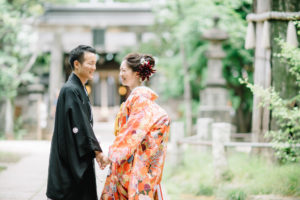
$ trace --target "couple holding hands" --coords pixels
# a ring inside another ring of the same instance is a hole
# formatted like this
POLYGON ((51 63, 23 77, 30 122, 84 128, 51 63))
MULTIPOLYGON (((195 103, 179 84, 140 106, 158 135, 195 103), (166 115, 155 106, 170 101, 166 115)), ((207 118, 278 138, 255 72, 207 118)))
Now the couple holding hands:
POLYGON ((120 73, 122 84, 129 87, 131 92, 127 99, 121 106, 115 122, 115 138, 113 143, 109 148, 108 157, 104 154, 93 131, 93 117, 89 98, 85 86, 86 82, 92 79, 96 66, 97 58, 95 49, 86 45, 81 45, 71 51, 69 60, 72 68, 72 73, 67 81, 61 89, 57 102, 54 131, 51 146, 48 175, 47 194, 48 200, 98 200, 94 163, 94 157, 101 170, 110 165, 109 172, 101 196, 100 200, 158 200, 163 199, 160 185, 166 152, 169 130, 170 120, 167 114, 155 101, 159 96, 148 87, 142 86, 142 82, 150 77, 154 73, 155 59, 150 55, 135 53, 128 54, 121 62, 120 73))

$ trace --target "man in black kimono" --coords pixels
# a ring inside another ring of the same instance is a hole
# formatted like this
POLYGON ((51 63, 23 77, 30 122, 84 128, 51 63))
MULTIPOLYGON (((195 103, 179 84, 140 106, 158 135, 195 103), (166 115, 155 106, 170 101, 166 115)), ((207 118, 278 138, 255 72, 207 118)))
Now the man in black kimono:
POLYGON ((70 52, 70 64, 73 71, 68 80, 61 89, 58 99, 56 110, 54 132, 52 140, 49 165, 47 192, 46 194, 49 199, 56 200, 97 200, 96 179, 94 165, 94 157, 101 168, 105 167, 103 161, 106 157, 103 156, 101 148, 93 132, 93 120, 89 98, 84 84, 89 80, 93 78, 93 74, 96 68, 96 53, 94 49, 88 46, 81 45, 70 52))

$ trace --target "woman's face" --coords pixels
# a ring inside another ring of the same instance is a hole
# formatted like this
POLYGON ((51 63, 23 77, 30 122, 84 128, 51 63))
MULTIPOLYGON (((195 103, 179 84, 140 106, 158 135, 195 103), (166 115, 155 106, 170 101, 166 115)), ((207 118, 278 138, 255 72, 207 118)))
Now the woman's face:
POLYGON ((139 83, 139 78, 137 74, 137 72, 133 72, 131 68, 127 65, 126 61, 122 61, 120 68, 120 77, 123 85, 131 88, 135 86, 139 83))

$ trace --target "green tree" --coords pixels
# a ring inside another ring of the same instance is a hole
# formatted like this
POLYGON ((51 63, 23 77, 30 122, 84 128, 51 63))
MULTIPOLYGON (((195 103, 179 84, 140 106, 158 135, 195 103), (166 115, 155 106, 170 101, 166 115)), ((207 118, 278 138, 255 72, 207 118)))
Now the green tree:
MULTIPOLYGON (((281 58, 276 56, 272 56, 271 58, 272 72, 271 77, 272 85, 282 98, 288 99, 297 95, 300 88, 295 84, 295 77, 289 72, 289 68, 285 66, 288 64, 284 61, 283 63, 281 58)), ((278 20, 273 20, 271 27, 271 34, 272 36, 271 41, 272 51, 274 54, 281 53, 283 45, 276 40, 279 38, 286 38, 288 24, 286 21, 278 20)), ((300 10, 300 5, 298 0, 284 0, 286 1, 278 0, 273 0, 271 5, 273 11, 284 12, 296 12, 300 10)), ((276 122, 271 118, 271 129, 276 129, 276 122)), ((297 37, 300 39, 300 36, 297 37)))
MULTIPOLYGON (((151 52, 159 58, 158 68, 166 77, 165 82, 161 83, 162 89, 162 93, 166 98, 170 97, 179 98, 184 94, 184 71, 183 64, 182 47, 184 47, 185 60, 188 67, 189 81, 191 88, 191 97, 194 105, 199 105, 199 92, 204 86, 206 75, 206 61, 205 52, 207 49, 207 42, 201 38, 202 33, 213 26, 213 17, 217 14, 220 18, 220 28, 228 32, 230 38, 224 45, 224 49, 227 55, 223 63, 223 72, 231 97, 231 101, 236 112, 236 122, 238 126, 238 131, 245 132, 250 131, 251 121, 252 95, 250 90, 238 81, 241 77, 246 76, 252 81, 252 72, 253 52, 244 49, 244 40, 247 24, 245 18, 251 9, 251 0, 228 0, 222 1, 216 0, 212 1, 198 0, 178 0, 174 1, 168 1, 166 5, 155 8, 156 18, 156 23, 153 29, 157 36, 155 40, 141 46, 139 50, 143 52, 151 52)), ((197 116, 197 109, 193 109, 193 115, 197 116)))
MULTIPOLYGON (((38 52, 34 52, 30 47, 30 42, 33 38, 33 32, 30 23, 43 12, 43 8, 42 4, 46 2, 58 2, 57 0, 48 1, 40 0, 0 0, 0 74, 0 102, 5 103, 5 131, 6 137, 11 138, 13 137, 13 128, 14 98, 16 97, 18 88, 21 83, 33 81, 34 77, 30 71, 31 67, 34 65, 35 61, 38 56, 38 52)), ((71 0, 65 0, 60 2, 70 2, 71 0)))
POLYGON ((282 91, 277 91, 275 86, 270 88, 264 89, 260 86, 247 83, 247 86, 258 96, 262 98, 262 106, 267 106, 272 112, 272 117, 274 121, 277 128, 276 130, 272 130, 267 133, 266 137, 270 138, 273 144, 276 151, 276 155, 278 159, 282 162, 287 162, 291 161, 294 162, 299 161, 300 157, 300 148, 295 146, 295 144, 300 144, 300 94, 299 90, 300 86, 300 60, 299 56, 300 52, 300 49, 288 45, 281 40, 277 40, 278 46, 282 47, 281 48, 281 52, 275 56, 280 60, 280 64, 289 66, 288 70, 289 74, 287 75, 295 80, 293 86, 294 87, 298 88, 296 95, 292 96, 282 96, 282 91))
POLYGON ((1 54, 0 59, 0 100, 5 101, 5 133, 8 138, 13 138, 13 100, 17 94, 17 89, 20 84, 24 79, 29 78, 30 74, 27 72, 30 67, 31 63, 34 59, 35 55, 30 60, 30 55, 27 50, 28 50, 25 38, 21 37, 26 37, 25 28, 23 22, 23 20, 29 16, 32 11, 31 8, 26 6, 27 4, 23 2, 7 1, 2 1, 0 5, 0 21, 1 25, 0 32, 0 50, 1 54))

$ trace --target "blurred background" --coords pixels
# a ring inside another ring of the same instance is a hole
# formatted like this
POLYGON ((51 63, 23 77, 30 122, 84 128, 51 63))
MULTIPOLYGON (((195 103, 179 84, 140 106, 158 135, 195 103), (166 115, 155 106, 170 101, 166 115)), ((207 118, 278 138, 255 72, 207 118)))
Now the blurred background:
MULTIPOLYGON (((146 84, 159 94, 158 102, 170 115, 172 122, 166 163, 163 182, 165 193, 168 199, 300 199, 300 109, 300 52, 299 47, 300 31, 300 0, 103 0, 0 0, 0 175, 0 199, 42 199, 45 188, 50 144, 54 123, 56 102, 60 89, 72 72, 68 60, 70 50, 81 44, 93 46, 97 51, 98 59, 94 79, 86 85, 93 108, 95 134, 106 148, 113 140, 113 123, 120 106, 131 91, 122 85, 119 78, 119 66, 122 59, 128 52, 140 52, 155 55, 157 72, 146 84), (35 179, 37 173, 40 177, 28 188, 23 186, 31 176, 35 179), (30 177, 24 177, 23 168, 28 170, 30 177), (41 167, 32 167, 32 163, 42 163, 41 167), (15 187, 21 187, 24 191, 15 192, 15 187), (36 168, 41 170, 34 174, 36 168)), ((105 176, 105 172, 98 172, 100 186, 105 176)))

